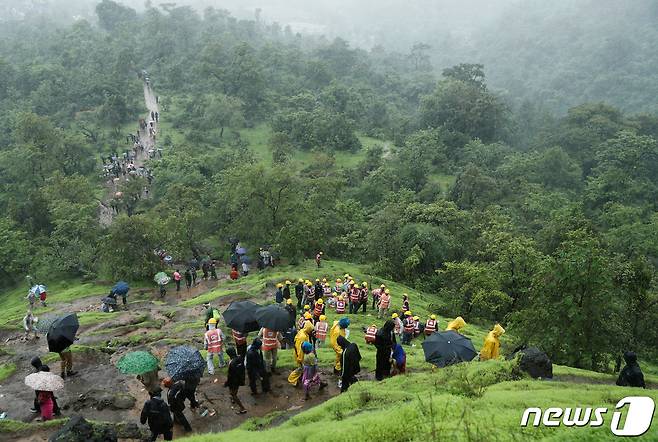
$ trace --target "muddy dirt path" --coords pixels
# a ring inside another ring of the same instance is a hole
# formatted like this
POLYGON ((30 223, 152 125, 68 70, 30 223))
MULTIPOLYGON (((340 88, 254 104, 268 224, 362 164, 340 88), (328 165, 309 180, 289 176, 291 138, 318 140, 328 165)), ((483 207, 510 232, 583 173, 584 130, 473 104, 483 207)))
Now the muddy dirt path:
MULTIPOLYGON (((117 213, 113 210, 110 203, 119 189, 119 185, 124 178, 118 178, 110 177, 104 185, 106 190, 104 198, 99 203, 99 221, 102 226, 109 226, 112 222, 117 213)), ((133 162, 137 169, 144 166, 149 158, 148 154, 149 150, 155 150, 156 146, 155 139, 150 136, 148 127, 142 130, 138 123, 137 128, 140 136, 140 140, 145 149, 135 151, 135 158, 133 162)), ((144 119, 147 123, 151 120, 151 112, 160 114, 158 99, 150 85, 144 82, 143 87, 144 100, 147 110, 144 119)), ((159 132, 159 117, 158 121, 154 123, 154 130, 156 134, 156 139, 159 132)), ((145 193, 144 197, 148 197, 148 193, 145 193)))
MULTIPOLYGON (((179 302, 207 293, 217 285, 217 281, 202 281, 188 291, 183 286, 179 292, 170 284, 166 297, 161 300, 156 290, 135 290, 129 294, 127 311, 121 308, 106 318, 91 322, 84 321, 79 330, 77 343, 83 350, 74 353, 74 368, 78 374, 65 380, 65 390, 56 393, 64 418, 79 413, 87 419, 109 422, 138 422, 141 409, 148 396, 141 383, 133 376, 122 375, 115 367, 116 361, 128 351, 147 349, 163 358, 170 347, 183 343, 203 349, 204 311, 202 306, 182 307, 179 302)), ((218 432, 234 428, 249 418, 266 416, 274 412, 280 413, 274 423, 279 423, 303 410, 321 403, 339 393, 335 377, 325 368, 322 377, 329 385, 323 392, 314 390, 310 401, 304 401, 302 389, 291 386, 287 381, 288 370, 281 370, 271 378, 273 393, 252 395, 248 386, 241 388, 239 395, 249 413, 239 416, 232 407, 227 389, 223 387, 227 369, 218 369, 212 377, 206 372, 197 391, 197 395, 202 404, 198 410, 185 409, 185 413, 195 433, 218 432)), ((3 348, 8 354, 0 357, 0 363, 15 363, 16 372, 0 383, 0 412, 7 412, 7 418, 31 423, 39 416, 30 411, 35 393, 23 384, 24 377, 33 371, 29 363, 33 356, 41 356, 55 374, 60 372, 60 362, 56 354, 48 353, 45 336, 33 342, 20 340, 21 333, 4 331, 1 335, 3 348)), ((57 311, 98 312, 98 294, 55 306, 57 311)), ((0 435, 0 440, 45 440, 54 430, 47 431, 35 429, 35 433, 7 438, 0 435)), ((222 308, 234 300, 230 295, 214 300, 213 305, 222 308)), ((289 351, 280 351, 279 359, 286 360, 291 357, 289 351)), ((175 426, 175 436, 183 436, 182 428, 175 426)), ((164 378, 167 372, 160 370, 160 377, 164 378)))

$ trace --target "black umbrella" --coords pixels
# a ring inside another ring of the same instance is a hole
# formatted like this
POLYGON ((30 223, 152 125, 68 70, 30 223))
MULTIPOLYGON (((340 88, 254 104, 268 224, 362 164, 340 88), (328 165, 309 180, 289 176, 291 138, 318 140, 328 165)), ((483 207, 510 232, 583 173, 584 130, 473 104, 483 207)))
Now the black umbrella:
POLYGON ((251 301, 238 301, 236 302, 232 302, 223 314, 227 326, 242 333, 261 330, 255 317, 255 313, 259 306, 251 301))
POLYGON ((110 297, 103 297, 105 298, 101 298, 101 301, 106 304, 111 305, 117 305, 117 301, 116 298, 110 297))
POLYGON ((276 331, 284 332, 293 326, 294 322, 294 318, 291 318, 290 313, 284 308, 278 305, 274 304, 258 308, 255 313, 255 318, 260 326, 276 331))
POLYGON ((167 372, 174 380, 191 379, 195 379, 199 378, 203 375, 206 364, 200 353, 196 348, 188 346, 178 346, 171 349, 167 355, 165 362, 165 367, 167 372))
POLYGON ((75 340, 75 336, 79 327, 78 317, 74 312, 57 318, 51 325, 47 333, 47 340, 49 351, 59 353, 72 345, 75 340))
POLYGON ((427 338, 422 344, 425 356, 425 360, 439 367, 443 367, 465 361, 471 361, 477 354, 470 339, 454 331, 453 330, 434 333, 427 338))

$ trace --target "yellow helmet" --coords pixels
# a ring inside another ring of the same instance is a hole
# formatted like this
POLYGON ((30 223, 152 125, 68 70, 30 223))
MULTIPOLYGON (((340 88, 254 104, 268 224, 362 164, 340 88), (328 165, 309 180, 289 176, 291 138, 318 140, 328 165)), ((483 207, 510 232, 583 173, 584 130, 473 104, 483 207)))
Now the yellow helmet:
POLYGON ((338 297, 338 296, 337 292, 332 292, 332 297, 338 297))
POLYGON ((412 316, 412 315, 411 311, 407 311, 403 314, 405 314, 405 316, 412 316))
POLYGON ((217 320, 213 317, 212 317, 208 320, 208 324, 216 324, 217 322, 217 320))
POLYGON ((282 288, 283 286, 283 284, 281 283, 277 283, 276 286, 278 288, 282 288))
POLYGON ((324 277, 322 280, 323 283, 326 283, 327 281, 326 277, 325 279, 324 277))
POLYGON ((339 297, 338 295, 338 300, 343 301, 344 299, 344 298, 341 294, 339 297))
POLYGON ((293 303, 291 299, 287 299, 286 301, 286 305, 287 304, 291 305, 293 303))
POLYGON ((390 290, 389 289, 385 289, 385 294, 390 294, 390 290))
POLYGON ((331 285, 327 282, 325 282, 324 285, 325 287, 329 287, 331 285))
POLYGON ((307 319, 311 319, 312 317, 310 313, 306 312, 304 315, 304 318, 307 319))
POLYGON ((398 318, 399 316, 397 313, 393 313, 391 317, 393 319, 398 318))
POLYGON ((420 319, 418 316, 414 316, 413 319, 417 321, 420 319))
POLYGON ((300 278, 299 277, 298 282, 303 283, 304 281, 304 279, 303 278, 300 278))
POLYGON ((436 315, 434 314, 433 313, 430 317, 430 319, 434 320, 436 319, 436 315))
POLYGON ((322 298, 318 299, 317 303, 319 304, 323 304, 323 302, 324 302, 322 298))
POLYGON ((326 315, 320 315, 319 320, 321 321, 325 321, 327 319, 326 315))
POLYGON ((350 280, 349 283, 349 285, 353 285, 356 283, 352 280, 350 280))
POLYGON ((304 305, 304 310, 310 310, 310 306, 308 305, 304 305))
POLYGON ((314 285, 310 282, 312 281, 306 281, 306 285, 310 287, 310 286, 314 285))
POLYGON ((364 287, 368 287, 368 283, 367 282, 363 282, 362 285, 364 287))
POLYGON ((287 280, 285 282, 286 285, 291 285, 291 281, 287 280))
POLYGON ((381 284, 380 287, 381 289, 382 287, 382 289, 386 287, 385 284, 381 284))
POLYGON ((315 282, 320 282, 320 279, 318 278, 316 278, 315 282))
POLYGON ((344 277, 344 278, 348 278, 351 276, 349 274, 345 274, 344 277))
POLYGON ((337 280, 336 278, 336 283, 342 283, 342 281, 339 277, 337 280))

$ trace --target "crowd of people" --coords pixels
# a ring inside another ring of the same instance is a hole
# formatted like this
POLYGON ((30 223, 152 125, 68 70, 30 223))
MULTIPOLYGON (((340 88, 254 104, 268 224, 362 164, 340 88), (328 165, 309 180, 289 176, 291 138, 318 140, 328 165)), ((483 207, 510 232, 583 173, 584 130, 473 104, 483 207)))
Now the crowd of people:
MULTIPOLYGON (((411 313, 410 296, 401 293, 393 309, 392 291, 383 283, 371 291, 367 282, 358 282, 348 273, 330 283, 320 278, 314 280, 299 278, 295 284, 288 280, 277 284, 272 298, 288 312, 291 326, 283 332, 262 327, 253 337, 234 329, 228 329, 226 335, 220 326, 221 312, 209 303, 205 304, 203 340, 208 374, 215 377, 217 367, 226 369, 225 386, 236 414, 248 413, 239 395, 240 387, 248 385, 253 396, 272 392, 271 376, 277 374, 277 364, 281 350, 289 349, 295 366, 286 379, 290 384, 301 388, 305 399, 309 399, 316 388, 320 392, 329 385, 330 379, 318 368, 318 349, 326 347, 333 352, 332 365, 334 380, 341 392, 345 392, 356 382, 361 371, 361 355, 359 344, 350 338, 351 317, 364 314, 370 308, 383 323, 380 328, 375 323, 363 328, 365 344, 374 346, 376 351, 375 380, 380 380, 407 372, 405 346, 412 346, 416 339, 423 339, 441 330, 437 317, 433 313, 422 319, 411 313)), ((152 440, 161 435, 167 440, 171 440, 175 423, 181 425, 187 433, 193 428, 184 413, 187 400, 192 411, 200 407, 201 402, 197 400, 196 392, 202 377, 175 380, 168 377, 161 380, 158 367, 137 377, 151 397, 142 408, 140 421, 150 427, 152 440), (164 399, 163 389, 168 389, 164 399)), ((479 360, 497 359, 500 355, 500 338, 506 332, 500 324, 495 324, 486 337, 479 353, 479 360)), ((644 386, 644 381, 635 354, 624 354, 627 363, 618 380, 619 385, 644 386)), ((42 419, 47 420, 60 412, 53 392, 36 391, 33 411, 41 413, 42 419)), ((72 354, 69 347, 59 352, 62 378, 74 376, 72 354)), ((445 330, 461 333, 468 324, 459 316, 446 324, 445 330)), ((207 259, 204 269, 204 278, 216 277, 213 260, 207 259)), ((196 270, 196 266, 192 266, 184 273, 188 287, 196 282, 191 272, 196 270)), ((49 367, 36 358, 31 362, 36 371, 49 371, 49 367)), ((182 275, 176 270, 174 280, 180 281, 182 275)))

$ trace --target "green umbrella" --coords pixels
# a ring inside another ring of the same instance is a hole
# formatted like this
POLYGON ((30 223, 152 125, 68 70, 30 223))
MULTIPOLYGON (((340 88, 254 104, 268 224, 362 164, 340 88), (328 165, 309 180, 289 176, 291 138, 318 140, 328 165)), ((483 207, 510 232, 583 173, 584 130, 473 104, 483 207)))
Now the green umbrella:
POLYGON ((154 281, 158 284, 166 284, 170 281, 170 277, 164 272, 158 272, 154 277, 154 281))
POLYGON ((152 354, 146 351, 137 351, 133 352, 130 352, 122 356, 117 363, 117 368, 124 374, 142 374, 157 369, 159 365, 159 360, 152 354))

